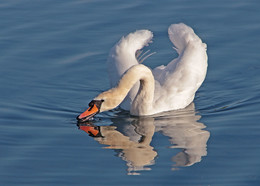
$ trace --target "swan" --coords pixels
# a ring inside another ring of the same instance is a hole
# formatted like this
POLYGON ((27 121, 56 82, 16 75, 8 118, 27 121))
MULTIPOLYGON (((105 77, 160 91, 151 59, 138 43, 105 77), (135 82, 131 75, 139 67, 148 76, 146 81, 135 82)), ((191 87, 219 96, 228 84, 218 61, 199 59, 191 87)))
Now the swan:
POLYGON ((76 118, 80 121, 85 121, 89 120, 98 113, 110 110, 119 106, 125 110, 129 110, 131 115, 140 116, 152 115, 158 113, 171 110, 183 109, 193 101, 195 94, 205 79, 207 70, 207 46, 194 32, 192 28, 182 23, 169 25, 168 32, 169 38, 175 47, 172 47, 178 52, 178 57, 165 66, 161 65, 152 70, 141 63, 145 58, 150 56, 145 54, 141 55, 141 49, 151 43, 154 34, 148 30, 138 30, 123 37, 111 50, 107 61, 111 87, 113 88, 101 93, 92 100, 89 104, 89 108, 76 118))

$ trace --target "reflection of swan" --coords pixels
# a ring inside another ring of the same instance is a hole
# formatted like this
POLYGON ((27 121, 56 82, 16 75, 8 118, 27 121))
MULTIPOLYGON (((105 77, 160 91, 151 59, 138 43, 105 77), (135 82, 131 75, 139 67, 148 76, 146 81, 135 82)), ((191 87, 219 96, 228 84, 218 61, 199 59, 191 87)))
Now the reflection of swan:
POLYGON ((206 44, 202 43, 201 39, 197 36, 191 28, 183 24, 176 24, 170 26, 168 31, 170 39, 176 47, 179 57, 175 59, 166 66, 159 66, 152 71, 147 67, 139 63, 140 59, 140 50, 151 41, 153 34, 147 30, 140 30, 130 34, 124 38, 124 37, 112 48, 108 60, 110 77, 112 87, 119 81, 117 86, 98 95, 90 104, 90 108, 82 114, 78 116, 78 120, 88 120, 94 115, 99 112, 110 110, 118 106, 125 99, 124 103, 120 106, 124 109, 129 110, 131 114, 140 116, 149 115, 161 112, 183 108, 190 104, 193 101, 195 93, 203 82, 206 74, 207 66, 206 44))
POLYGON ((171 159, 177 164, 174 166, 190 166, 196 163, 201 161, 201 157, 207 155, 206 144, 209 138, 210 134, 208 131, 204 130, 205 126, 204 124, 197 121, 202 117, 195 114, 194 104, 193 103, 188 106, 185 110, 175 111, 172 113, 168 113, 172 116, 167 115, 163 117, 160 117, 160 119, 155 121, 156 128, 156 132, 162 132, 164 135, 169 137, 169 140, 172 145, 171 148, 180 148, 184 150, 180 152, 175 156, 171 159))
POLYGON ((130 125, 126 119, 122 118, 116 121, 118 123, 114 123, 113 126, 102 126, 98 127, 88 126, 80 126, 80 129, 85 131, 93 136, 100 144, 109 145, 105 148, 112 149, 119 149, 122 151, 117 155, 127 162, 128 170, 128 174, 139 174, 135 171, 146 170, 151 170, 145 167, 146 166, 154 164, 154 160, 157 155, 157 153, 152 146, 150 146, 155 129, 154 123, 154 119, 152 118, 131 118, 130 125))
MULTIPOLYGON (((155 127, 153 124, 153 118, 139 118, 132 121, 132 125, 123 125, 123 131, 117 130, 115 131, 116 127, 110 126, 100 128, 101 134, 105 137, 101 138, 96 138, 100 144, 110 145, 105 148, 114 149, 123 149, 119 154, 120 157, 127 162, 128 170, 128 174, 138 174, 134 171, 146 170, 150 170, 144 166, 146 166, 154 164, 154 160, 157 155, 157 153, 154 149, 150 144, 154 133, 155 127)), ((119 125, 123 123, 120 122, 119 125)))
POLYGON ((160 116, 150 117, 142 117, 138 118, 134 117, 128 118, 124 116, 112 119, 112 126, 101 126, 94 131, 90 130, 89 126, 80 126, 81 129, 89 133, 94 134, 96 140, 101 144, 109 145, 105 148, 119 150, 118 156, 127 162, 128 170, 128 174, 137 174, 136 171, 145 170, 151 170, 147 167, 155 163, 155 157, 160 155, 160 151, 157 153, 151 145, 152 138, 155 132, 160 132, 164 135, 169 137, 169 140, 172 145, 172 148, 182 149, 183 150, 173 157, 171 161, 175 162, 174 167, 189 166, 201 161, 201 157, 207 155, 206 144, 210 135, 208 131, 202 130, 206 126, 203 124, 196 121, 201 118, 199 115, 195 115, 194 105, 193 103, 185 109, 178 111, 173 111, 162 114, 160 116), (103 137, 96 137, 101 136, 103 137))

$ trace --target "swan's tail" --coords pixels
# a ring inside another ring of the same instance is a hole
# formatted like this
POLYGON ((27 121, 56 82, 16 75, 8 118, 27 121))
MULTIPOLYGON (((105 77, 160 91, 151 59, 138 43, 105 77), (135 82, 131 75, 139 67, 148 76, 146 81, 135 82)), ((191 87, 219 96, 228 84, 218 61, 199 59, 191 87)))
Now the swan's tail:
POLYGON ((175 46, 175 48, 179 55, 180 54, 181 54, 183 50, 184 50, 188 43, 193 42, 197 44, 195 45, 201 44, 201 48, 202 47, 206 49, 206 44, 204 43, 202 43, 201 39, 195 34, 192 28, 182 23, 178 23, 180 24, 173 24, 169 27, 168 31, 169 37, 171 41, 175 46))

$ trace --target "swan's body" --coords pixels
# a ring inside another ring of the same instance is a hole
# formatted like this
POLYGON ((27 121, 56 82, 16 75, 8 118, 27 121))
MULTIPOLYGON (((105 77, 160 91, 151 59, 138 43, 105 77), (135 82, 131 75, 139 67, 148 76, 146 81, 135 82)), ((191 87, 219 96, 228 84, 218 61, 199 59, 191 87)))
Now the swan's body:
MULTIPOLYGON (((207 69, 207 61, 206 44, 202 43, 201 39, 197 36, 191 28, 182 23, 171 25, 168 30, 169 38, 175 46, 179 56, 168 64, 167 66, 160 66, 151 71, 149 68, 139 63, 136 57, 136 52, 143 48, 146 45, 151 42, 153 36, 152 32, 145 30, 139 30, 124 37, 111 49, 108 60, 108 69, 110 77, 111 86, 115 87, 97 96, 94 100, 104 100, 101 107, 99 109, 100 112, 112 109, 120 105, 124 110, 130 110, 131 115, 149 115, 165 111, 186 108, 193 100, 196 92, 201 85, 205 78, 207 69)), ((84 113, 81 117, 85 117, 84 113)))

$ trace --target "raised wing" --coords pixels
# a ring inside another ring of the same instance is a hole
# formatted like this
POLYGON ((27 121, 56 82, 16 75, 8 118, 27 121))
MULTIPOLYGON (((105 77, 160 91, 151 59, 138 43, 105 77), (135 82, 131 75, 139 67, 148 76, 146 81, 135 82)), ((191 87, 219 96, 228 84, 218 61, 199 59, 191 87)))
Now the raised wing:
MULTIPOLYGON (((116 86, 122 75, 131 67, 139 63, 136 57, 140 53, 135 53, 151 42, 153 35, 151 31, 147 30, 139 30, 137 31, 129 34, 125 37, 122 37, 121 39, 111 50, 108 57, 107 66, 110 79, 110 83, 111 87, 112 87, 116 86)), ((120 107, 126 110, 130 110, 130 106, 132 102, 136 95, 139 88, 139 82, 135 84, 135 85, 130 91, 125 99, 121 104, 120 107)))
POLYGON ((154 103, 159 108, 162 110, 180 109, 185 107, 193 101, 195 93, 198 89, 204 80, 206 75, 207 67, 207 61, 206 44, 202 42, 200 38, 194 33, 193 29, 182 23, 171 25, 168 30, 169 38, 175 46, 174 50, 175 49, 178 53, 180 55, 166 66, 160 66, 154 69, 153 72, 156 82, 155 98, 154 103))

